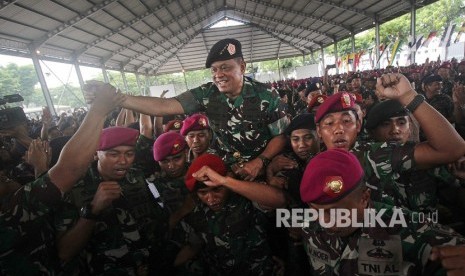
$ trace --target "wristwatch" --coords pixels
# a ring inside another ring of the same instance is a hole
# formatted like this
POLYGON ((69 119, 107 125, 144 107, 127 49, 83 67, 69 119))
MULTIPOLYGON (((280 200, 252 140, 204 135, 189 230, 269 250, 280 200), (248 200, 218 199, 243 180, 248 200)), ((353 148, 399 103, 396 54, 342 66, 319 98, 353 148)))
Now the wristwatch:
POLYGON ((91 220, 98 220, 99 218, 99 216, 92 213, 92 205, 89 203, 85 205, 80 209, 80 217, 91 220))
POLYGON ((271 161, 271 160, 266 157, 262 155, 259 155, 258 158, 262 161, 263 165, 263 167, 267 167, 271 161))
POLYGON ((406 107, 406 109, 413 113, 419 105, 425 101, 425 97, 421 94, 417 94, 414 98, 406 107))

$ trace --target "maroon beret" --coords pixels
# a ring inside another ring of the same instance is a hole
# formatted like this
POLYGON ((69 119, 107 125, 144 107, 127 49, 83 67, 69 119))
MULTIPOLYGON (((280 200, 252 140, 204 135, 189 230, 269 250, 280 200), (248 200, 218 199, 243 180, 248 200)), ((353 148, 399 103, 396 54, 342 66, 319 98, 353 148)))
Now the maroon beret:
POLYGON ((320 106, 317 111, 315 115, 315 123, 318 123, 325 115, 330 113, 343 111, 346 110, 353 110, 354 108, 355 98, 350 93, 346 92, 341 92, 333 95, 327 98, 320 106))
POLYGON ((191 175, 201 169, 204 166, 208 166, 219 174, 225 176, 227 172, 226 166, 223 160, 219 156, 211 154, 203 154, 196 158, 190 166, 186 174, 185 181, 186 186, 188 190, 193 191, 196 183, 196 179, 191 175))
POLYGON ((310 111, 315 107, 320 106, 327 98, 327 96, 325 95, 316 95, 318 96, 314 96, 308 105, 308 110, 310 111))
POLYGON ((361 94, 359 93, 352 93, 350 94, 354 97, 355 103, 360 104, 364 103, 363 102, 363 98, 361 94))
POLYGON ((165 124, 164 128, 164 132, 175 131, 180 131, 182 127, 183 123, 183 121, 181 120, 171 120, 165 124))
POLYGON ((306 168, 300 184, 300 192, 302 201, 306 203, 327 204, 335 202, 341 199, 357 187, 361 182, 364 172, 358 160, 355 155, 343 149, 331 149, 320 153, 310 161, 306 168))
POLYGON ((153 145, 153 156, 155 161, 162 161, 167 157, 171 155, 175 155, 181 152, 185 149, 187 145, 185 140, 183 136, 176 132, 170 131, 172 132, 167 132, 160 135, 155 141, 153 145))
POLYGON ((97 150, 103 151, 119 146, 123 145, 130 146, 135 146, 139 135, 139 131, 132 128, 122 127, 110 127, 102 130, 99 145, 97 150))
POLYGON ((180 132, 181 135, 185 136, 191 131, 207 129, 210 129, 208 119, 205 115, 201 114, 194 114, 184 120, 180 132))
POLYGON ((449 62, 444 62, 439 66, 439 70, 441 68, 450 69, 452 68, 452 64, 449 62))

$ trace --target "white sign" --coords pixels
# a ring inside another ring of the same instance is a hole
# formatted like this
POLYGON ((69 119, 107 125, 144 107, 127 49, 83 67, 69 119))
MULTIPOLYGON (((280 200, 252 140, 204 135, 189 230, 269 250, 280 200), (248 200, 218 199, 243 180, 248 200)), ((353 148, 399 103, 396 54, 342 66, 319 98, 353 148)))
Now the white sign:
POLYGON ((173 97, 177 95, 173 84, 166 84, 168 85, 151 86, 150 89, 150 96, 159 97, 163 94, 162 93, 166 91, 164 98, 169 98, 173 97))

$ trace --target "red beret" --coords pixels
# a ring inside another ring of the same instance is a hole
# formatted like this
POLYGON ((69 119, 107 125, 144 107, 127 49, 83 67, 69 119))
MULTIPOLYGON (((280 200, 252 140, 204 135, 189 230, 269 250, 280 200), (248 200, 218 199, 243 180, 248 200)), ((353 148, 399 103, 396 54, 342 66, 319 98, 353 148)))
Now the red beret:
POLYGON ((193 191, 196 183, 196 179, 191 175, 201 169, 204 165, 209 167, 224 177, 228 171, 224 162, 219 156, 211 154, 202 154, 194 160, 192 164, 190 165, 185 178, 185 183, 188 190, 193 191))
POLYGON ((170 120, 164 127, 164 132, 175 131, 180 131, 182 127, 183 123, 183 121, 179 120, 170 120))
POLYGON ((181 135, 185 136, 191 131, 207 129, 210 129, 208 119, 205 115, 199 114, 194 114, 184 120, 180 132, 181 135))
POLYGON ((308 110, 311 111, 314 107, 319 106, 327 99, 327 96, 325 95, 318 95, 314 97, 313 97, 309 104, 308 105, 308 110))
POLYGON ((318 123, 325 115, 330 113, 343 111, 346 110, 353 110, 355 101, 354 97, 350 93, 346 92, 341 92, 333 95, 327 98, 320 106, 316 112, 315 117, 315 123, 318 123))
POLYGON ((123 145, 130 146, 135 146, 137 139, 139 135, 139 131, 132 128, 122 127, 110 127, 102 130, 99 145, 97 150, 103 151, 119 146, 123 145))
POLYGON ((172 132, 167 132, 160 135, 155 141, 153 145, 153 156, 155 161, 162 161, 167 157, 171 155, 175 155, 181 152, 185 149, 187 145, 185 140, 183 136, 176 132, 170 131, 172 132))
POLYGON ((343 149, 331 149, 320 153, 313 158, 309 163, 306 168, 300 184, 300 192, 302 201, 306 203, 327 204, 335 202, 341 199, 348 194, 358 186, 363 177, 364 172, 358 160, 355 155, 343 149))
POLYGON ((439 66, 439 70, 441 68, 450 69, 452 68, 452 64, 449 62, 444 62, 439 66))
POLYGON ((363 102, 363 98, 361 94, 359 93, 352 93, 350 94, 354 97, 355 103, 360 104, 364 103, 363 102))

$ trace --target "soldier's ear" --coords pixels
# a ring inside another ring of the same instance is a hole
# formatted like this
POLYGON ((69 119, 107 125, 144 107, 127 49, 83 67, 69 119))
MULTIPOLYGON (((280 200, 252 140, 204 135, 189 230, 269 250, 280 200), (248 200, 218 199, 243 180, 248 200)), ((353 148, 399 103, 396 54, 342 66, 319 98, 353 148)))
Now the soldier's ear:
POLYGON ((98 161, 99 157, 98 159, 98 155, 97 152, 95 152, 93 157, 94 161, 98 161))
POLYGON ((368 187, 364 187, 364 191, 362 192, 361 201, 362 207, 363 205, 365 209, 367 207, 370 200, 371 195, 371 191, 368 187))

